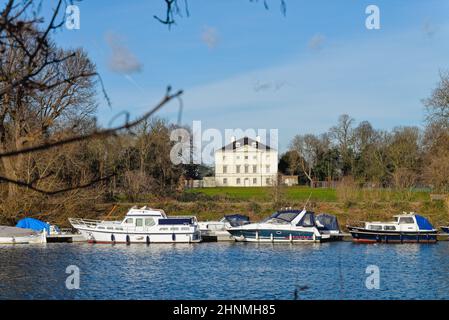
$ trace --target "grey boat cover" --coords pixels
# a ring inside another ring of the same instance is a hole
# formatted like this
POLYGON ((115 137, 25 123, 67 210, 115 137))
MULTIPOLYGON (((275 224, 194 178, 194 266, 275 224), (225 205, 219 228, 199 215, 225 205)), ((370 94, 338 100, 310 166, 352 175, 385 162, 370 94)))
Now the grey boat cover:
POLYGON ((335 216, 328 214, 324 213, 316 216, 316 220, 320 222, 324 227, 324 230, 339 230, 339 226, 337 218, 335 216))
POLYGON ((30 229, 26 229, 14 227, 4 226, 0 226, 0 237, 16 237, 33 235, 37 234, 36 232, 30 229))

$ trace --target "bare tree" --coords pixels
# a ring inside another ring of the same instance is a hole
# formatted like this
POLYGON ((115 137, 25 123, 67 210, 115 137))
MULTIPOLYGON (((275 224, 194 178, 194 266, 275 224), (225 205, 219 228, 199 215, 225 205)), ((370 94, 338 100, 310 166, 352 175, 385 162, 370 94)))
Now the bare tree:
POLYGON ((429 124, 436 123, 441 125, 447 129, 449 129, 449 71, 440 71, 440 80, 437 86, 433 91, 430 97, 423 100, 427 112, 426 119, 429 124))
POLYGON ((98 80, 101 86, 101 80, 93 65, 81 50, 69 51, 58 49, 50 38, 50 33, 63 25, 66 1, 60 0, 56 2, 48 23, 39 14, 42 1, 34 0, 8 0, 0 13, 0 158, 4 174, 0 176, 0 181, 9 183, 11 197, 16 191, 17 186, 48 194, 54 194, 88 186, 111 177, 104 177, 99 180, 56 190, 44 190, 35 185, 41 180, 39 176, 27 182, 19 172, 23 170, 24 155, 61 147, 71 143, 114 136, 121 131, 131 129, 150 117, 171 100, 179 98, 183 91, 172 94, 170 86, 159 104, 139 118, 110 129, 99 130, 95 127, 89 132, 78 132, 73 135, 62 125, 70 119, 74 127, 80 121, 89 116, 95 111, 95 105, 93 101, 94 87, 98 80))
POLYGON ((296 135, 293 139, 290 145, 290 150, 295 152, 298 154, 299 166, 306 177, 309 181, 311 186, 313 186, 314 179, 313 174, 313 169, 316 164, 318 160, 320 142, 319 138, 311 134, 304 135, 296 135))

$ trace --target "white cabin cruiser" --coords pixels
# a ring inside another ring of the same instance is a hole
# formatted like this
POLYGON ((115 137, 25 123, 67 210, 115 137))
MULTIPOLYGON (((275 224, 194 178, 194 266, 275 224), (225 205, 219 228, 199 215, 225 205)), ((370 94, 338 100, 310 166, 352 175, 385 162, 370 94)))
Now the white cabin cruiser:
POLYGON ((324 226, 316 220, 315 213, 305 210, 289 210, 279 211, 275 213, 270 217, 259 223, 254 223, 228 229, 228 230, 237 241, 254 242, 289 242, 293 243, 300 242, 320 242, 336 240, 339 238, 336 234, 341 235, 339 230, 334 230, 338 233, 333 234, 328 230, 323 230, 324 226))
POLYGON ((228 231, 229 228, 245 225, 250 223, 248 216, 237 214, 223 216, 225 217, 218 221, 211 221, 199 222, 199 226, 201 233, 203 241, 234 241, 234 239, 228 231))
POLYGON ((433 243, 437 242, 437 231, 428 220, 424 217, 415 213, 405 213, 394 216, 394 221, 388 222, 365 222, 363 227, 352 226, 348 226, 354 242, 365 243, 433 243))
POLYGON ((149 208, 145 207, 139 208, 133 207, 128 212, 122 221, 102 221, 86 219, 69 218, 71 225, 76 229, 91 243, 148 243, 193 243, 202 241, 196 217, 183 216, 179 217, 168 217, 163 210, 149 208))

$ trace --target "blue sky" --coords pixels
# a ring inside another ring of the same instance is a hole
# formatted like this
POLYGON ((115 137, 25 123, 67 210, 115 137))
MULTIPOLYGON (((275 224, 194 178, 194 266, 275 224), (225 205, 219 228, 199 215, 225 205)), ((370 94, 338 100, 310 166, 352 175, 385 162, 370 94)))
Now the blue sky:
MULTIPOLYGON (((114 115, 125 110, 136 116, 147 110, 163 96, 166 85, 185 90, 183 123, 188 124, 200 119, 204 128, 248 128, 279 129, 280 150, 285 150, 291 138, 298 133, 321 133, 336 123, 339 114, 348 113, 358 121, 368 120, 377 128, 388 129, 398 125, 421 125, 424 114, 421 99, 427 97, 437 82, 439 69, 449 69, 449 2, 441 0, 371 0, 325 0, 309 1, 287 0, 287 13, 285 17, 280 12, 278 0, 267 0, 271 10, 265 10, 262 3, 252 3, 248 0, 189 0, 190 17, 177 18, 177 24, 170 29, 153 19, 153 14, 164 15, 164 0, 134 0, 126 1, 84 0, 79 5, 81 12, 81 29, 59 32, 55 35, 58 43, 66 47, 83 47, 97 66, 112 101, 112 109, 99 97, 98 119, 105 127, 114 115), (114 43, 133 56, 138 67, 127 75, 110 67, 114 43), (365 29, 365 9, 370 3, 380 7, 381 30, 365 29)), ((172 121, 177 120, 177 107, 174 103, 158 115, 172 121)))

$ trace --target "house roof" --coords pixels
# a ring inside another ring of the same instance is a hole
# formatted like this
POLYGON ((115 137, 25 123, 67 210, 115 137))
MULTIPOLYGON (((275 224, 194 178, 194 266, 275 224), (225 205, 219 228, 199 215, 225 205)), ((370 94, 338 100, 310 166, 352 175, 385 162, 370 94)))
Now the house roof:
POLYGON ((254 141, 256 144, 256 149, 273 150, 275 150, 269 146, 259 142, 255 140, 248 137, 243 137, 245 138, 241 138, 233 142, 228 144, 221 148, 221 150, 234 150, 238 147, 236 147, 237 143, 240 143, 240 147, 242 147, 246 145, 251 145, 251 147, 254 141))

